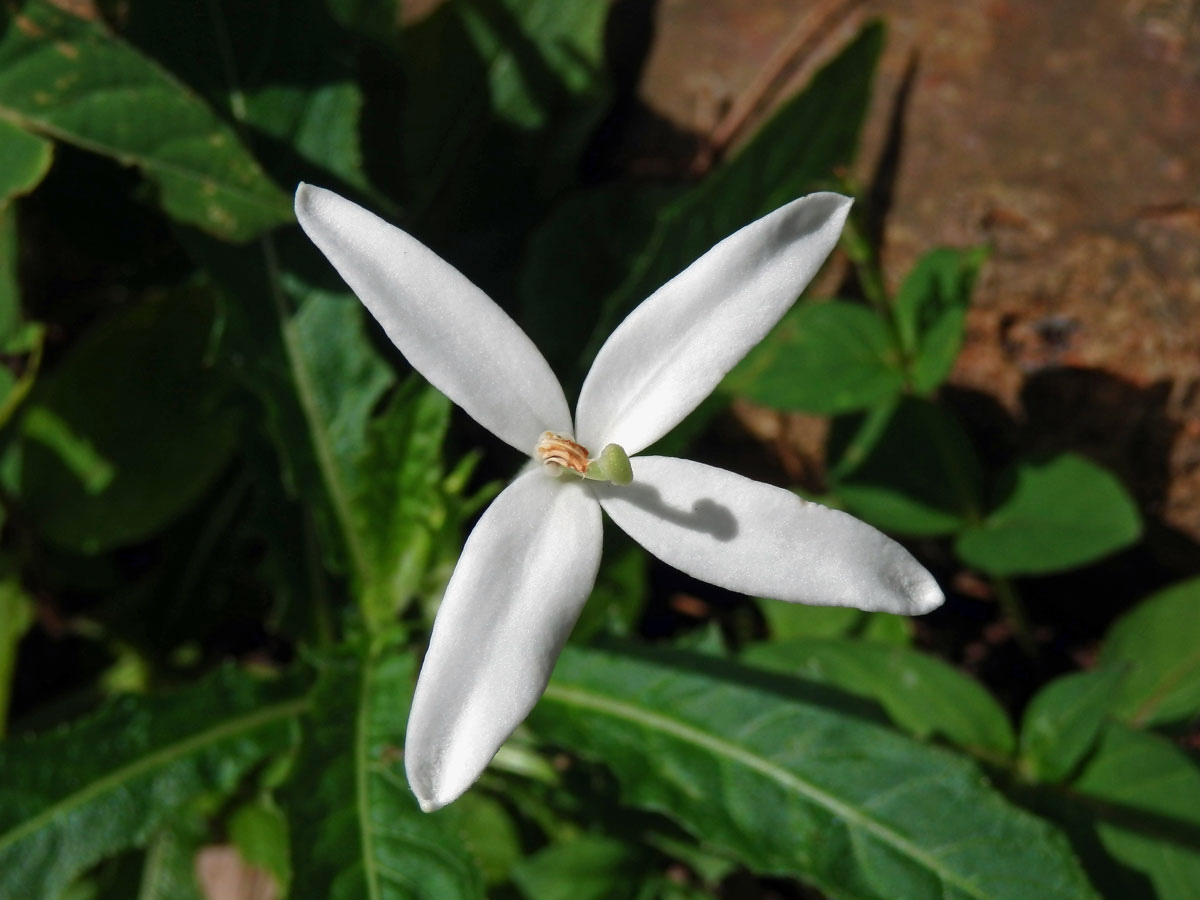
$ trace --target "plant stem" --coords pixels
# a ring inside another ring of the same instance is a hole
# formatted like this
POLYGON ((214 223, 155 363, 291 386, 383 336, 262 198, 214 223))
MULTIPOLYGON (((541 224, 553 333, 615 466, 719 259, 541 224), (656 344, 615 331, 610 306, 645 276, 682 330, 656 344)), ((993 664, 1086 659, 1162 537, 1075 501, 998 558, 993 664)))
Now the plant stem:
POLYGON ((1003 576, 993 576, 991 580, 995 596, 1005 620, 1010 627, 1019 646, 1032 658, 1036 658, 1039 654, 1023 604, 1011 581, 1003 576))

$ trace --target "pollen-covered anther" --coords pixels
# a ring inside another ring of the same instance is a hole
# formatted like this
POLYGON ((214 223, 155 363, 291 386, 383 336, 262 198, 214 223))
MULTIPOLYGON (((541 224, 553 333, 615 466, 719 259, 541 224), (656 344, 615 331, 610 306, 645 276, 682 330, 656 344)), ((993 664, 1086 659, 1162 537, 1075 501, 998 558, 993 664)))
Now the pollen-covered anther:
POLYGON ((548 430, 541 435, 535 451, 537 459, 546 464, 553 464, 577 473, 582 476, 587 473, 589 461, 588 449, 569 439, 548 430))

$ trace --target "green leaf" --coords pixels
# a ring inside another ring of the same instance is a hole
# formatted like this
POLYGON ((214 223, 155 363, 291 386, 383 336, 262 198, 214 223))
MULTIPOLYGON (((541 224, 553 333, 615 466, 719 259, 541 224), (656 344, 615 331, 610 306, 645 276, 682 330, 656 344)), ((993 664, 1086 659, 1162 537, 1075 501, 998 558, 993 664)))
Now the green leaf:
POLYGON ((486 886, 491 887, 508 882, 512 868, 523 855, 521 835, 513 817, 500 799, 476 790, 467 793, 445 808, 444 817, 452 830, 460 838, 469 854, 481 871, 486 886))
POLYGON ((32 387, 41 361, 42 331, 40 326, 24 322, 17 276, 19 239, 14 198, 33 190, 49 170, 53 147, 52 143, 29 133, 0 118, 0 352, 12 356, 29 355, 17 365, 15 360, 0 364, 0 425, 6 424, 32 387))
POLYGON ((621 781, 625 802, 667 814, 707 844, 732 854, 756 871, 800 877, 834 897, 875 898, 917 897, 1028 898, 1031 891, 1054 898, 1094 897, 1065 842, 1050 826, 1006 804, 965 760, 808 700, 805 685, 710 658, 660 653, 658 662, 632 653, 586 652, 569 647, 562 657, 544 699, 530 721, 544 739, 604 761, 621 781))
POLYGON ((198 98, 152 62, 95 23, 72 16, 44 0, 25 0, 17 11, 5 6, 0 11, 0 116, 27 129, 139 167, 158 186, 161 205, 171 215, 226 240, 243 240, 292 218, 289 203, 235 137, 198 98))
POLYGON ((648 892, 659 886, 647 883, 652 874, 648 866, 650 856, 643 847, 601 835, 584 835, 575 840, 551 846, 522 861, 513 871, 513 881, 528 900, 609 900, 621 898, 650 900, 660 894, 648 892))
POLYGON ((208 292, 182 291, 135 305, 101 321, 69 350, 52 374, 39 381, 24 426, 26 440, 20 496, 39 531, 56 543, 91 554, 144 539, 191 506, 227 465, 238 443, 234 413, 225 403, 228 385, 206 360, 216 310, 208 292))
POLYGON ((450 401, 417 379, 398 386, 394 372, 371 344, 367 313, 313 246, 297 231, 281 234, 262 247, 234 248, 190 236, 188 248, 211 271, 231 300, 224 348, 230 368, 241 368, 246 385, 262 402, 264 425, 282 461, 285 481, 313 515, 328 562, 351 577, 370 628, 384 628, 418 594, 434 594, 448 575, 446 560, 461 549, 461 524, 475 510, 480 497, 462 497, 468 472, 448 476, 441 463, 441 442, 448 424, 450 401))
POLYGON ((1193 900, 1200 877, 1200 768, 1192 757, 1163 738, 1112 723, 1104 731, 1098 748, 1071 789, 1094 818, 1089 826, 1112 857, 1141 877, 1129 877, 1129 871, 1105 872, 1108 897, 1152 897, 1162 900, 1193 900))
POLYGON ((833 473, 834 493, 848 511, 884 530, 902 534, 928 536, 951 534, 964 528, 979 513, 982 469, 966 434, 950 414, 930 401, 906 396, 888 410, 862 419, 835 421, 830 438, 829 457, 839 461, 853 452, 856 458, 837 465, 833 473), (871 429, 870 441, 862 442, 859 438, 859 429, 871 429))
POLYGON ((750 646, 739 657, 746 663, 771 671, 828 684, 879 703, 897 725, 919 738, 938 736, 966 749, 987 751, 1006 756, 1012 753, 1016 741, 1005 711, 981 685, 940 660, 902 646, 832 638, 799 640, 750 646))
POLYGON ((976 526, 958 536, 955 548, 966 563, 992 575, 1005 576, 1048 573, 1078 567, 1127 546, 1139 538, 1142 526, 1137 508, 1118 480, 1108 471, 1080 456, 1064 454, 1046 460, 1019 462, 1004 478, 1003 500, 976 526))
POLYGON ((604 313, 593 334, 591 352, 584 354, 580 364, 586 366, 617 323, 642 300, 726 236, 780 206, 828 182, 854 159, 862 121, 870 100, 873 75, 883 45, 884 29, 878 22, 867 26, 837 57, 818 72, 802 92, 787 102, 737 155, 677 201, 661 208, 656 226, 632 273, 605 303, 604 313))
MULTIPOLYGON (((342 190, 367 191, 360 140, 363 95, 357 79, 354 45, 334 22, 324 0, 227 0, 221 3, 132 3, 122 22, 122 36, 172 73, 227 119, 238 123, 256 157, 280 184, 291 186, 303 180, 342 190)), ((391 31, 397 27, 393 10, 391 31)))
POLYGON ((0 119, 0 207, 4 206, 13 198, 27 193, 39 184, 49 169, 52 158, 53 146, 51 142, 28 132, 4 119, 0 119))
POLYGON ((1121 668, 1101 668, 1058 678, 1040 690, 1026 708, 1021 727, 1021 767, 1036 780, 1059 781, 1067 777, 1095 744, 1124 673, 1121 668))
POLYGON ((604 60, 604 26, 609 6, 588 0, 472 0, 445 4, 402 33, 403 83, 380 92, 379 105, 393 108, 400 128, 390 120, 383 126, 394 136, 395 146, 377 145, 391 172, 379 172, 379 178, 395 180, 408 218, 421 238, 495 298, 511 297, 513 275, 530 229, 545 215, 549 202, 577 180, 579 158, 608 102, 604 60))
POLYGON ((896 395, 903 388, 904 378, 888 325, 868 308, 845 301, 804 304, 790 311, 771 334, 748 355, 728 376, 723 387, 768 407, 831 415, 860 410, 896 395))
POLYGON ((163 829, 149 841, 142 870, 137 900, 206 900, 200 889, 196 874, 196 857, 205 836, 204 829, 189 821, 177 821, 163 829))
POLYGON ((310 713, 304 720, 304 742, 292 777, 282 797, 291 823, 294 873, 291 897, 327 900, 423 898, 446 900, 483 897, 482 879, 461 842, 452 831, 450 816, 422 813, 408 786, 403 767, 403 739, 414 675, 414 660, 397 649, 382 646, 362 659, 347 650, 324 660, 310 713))
POLYGON ((266 681, 226 667, 196 686, 148 698, 125 696, 88 719, 40 736, 15 739, 0 746, 0 769, 6 774, 0 785, 0 895, 11 897, 53 897, 80 872, 109 855, 127 847, 142 847, 202 794, 229 792, 255 766, 269 756, 287 751, 294 741, 294 721, 305 705, 303 679, 292 676, 266 681))
POLYGON ((782 642, 798 638, 858 637, 862 639, 891 644, 907 644, 911 642, 911 625, 908 617, 882 613, 868 613, 848 607, 821 607, 766 599, 759 601, 758 606, 767 624, 771 641, 782 642))
POLYGON ((228 823, 229 838, 237 848, 244 861, 271 874, 281 895, 286 896, 291 878, 291 864, 289 850, 287 822, 280 809, 268 798, 259 798, 239 807, 231 816, 228 823))
POLYGON ((1200 579, 1192 579, 1172 586, 1149 597, 1115 623, 1109 631, 1101 648, 1100 664, 1126 667, 1127 677, 1113 698, 1112 713, 1138 727, 1180 722, 1200 714, 1200 579))
POLYGON ((571 195, 554 209, 531 235, 517 283, 523 327, 557 372, 570 372, 580 350, 600 318, 602 300, 620 285, 649 241, 661 206, 683 193, 681 188, 652 185, 617 183, 571 195))
POLYGON ((895 295, 893 313, 902 348, 910 360, 913 387, 920 393, 931 393, 949 374, 963 344, 965 319, 977 275, 987 256, 987 248, 977 247, 967 249, 941 248, 928 252, 918 260, 895 295))
POLYGON ((15 674, 19 642, 34 621, 34 610, 32 601, 23 588, 18 577, 9 570, 10 566, 6 560, 2 562, 3 574, 0 578, 0 739, 5 734, 12 681, 15 674))

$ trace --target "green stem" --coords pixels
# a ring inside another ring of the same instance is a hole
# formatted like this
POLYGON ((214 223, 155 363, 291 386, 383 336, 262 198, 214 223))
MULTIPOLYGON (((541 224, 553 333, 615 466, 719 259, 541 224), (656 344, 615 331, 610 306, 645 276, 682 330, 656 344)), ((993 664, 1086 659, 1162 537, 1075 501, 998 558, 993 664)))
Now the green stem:
POLYGON ((1005 619, 1011 628, 1019 646, 1032 658, 1036 658, 1039 654, 1023 604, 1011 581, 1003 576, 992 576, 993 592, 1005 619))
POLYGON ((853 210, 843 228, 841 246, 854 265, 864 295, 876 310, 890 322, 891 315, 889 298, 878 257, 853 210))

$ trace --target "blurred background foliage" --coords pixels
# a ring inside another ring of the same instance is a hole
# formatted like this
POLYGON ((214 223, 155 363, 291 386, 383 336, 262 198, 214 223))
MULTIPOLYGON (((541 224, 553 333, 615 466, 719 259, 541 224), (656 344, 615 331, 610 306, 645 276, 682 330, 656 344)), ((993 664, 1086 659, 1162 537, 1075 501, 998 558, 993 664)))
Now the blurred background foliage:
POLYGON ((114 0, 98 4, 15 0, 0 8, 0 722, 0 896, 16 898, 369 897, 375 898, 1112 897, 1192 898, 1200 881, 1200 776, 1194 756, 1200 700, 1200 580, 1139 568, 1144 590, 1121 603, 1096 597, 1099 564, 1139 542, 1143 518, 1118 477, 1080 454, 1026 455, 989 444, 941 390, 963 345, 964 322, 987 247, 929 248, 893 294, 878 264, 878 187, 849 180, 886 30, 869 22, 734 152, 717 154, 702 177, 637 178, 609 153, 630 96, 629 61, 613 56, 646 17, 638 4, 572 0, 451 0, 403 26, 393 0, 114 0), (922 621, 738 598, 665 569, 611 529, 599 580, 545 699, 469 795, 436 815, 420 814, 402 775, 403 732, 419 654, 467 528, 517 466, 511 453, 412 373, 293 222, 289 195, 300 179, 342 191, 412 231, 496 298, 530 333, 573 394, 601 341, 632 307, 721 237, 800 194, 831 187, 861 198, 818 297, 803 300, 661 449, 749 471, 854 514, 906 541, 947 587, 947 606, 922 621), (798 484, 729 409, 810 413, 831 418, 824 470, 798 484), (963 665, 984 644, 992 658, 969 677, 963 665), (222 867, 243 877, 242 889, 211 874, 222 867))

